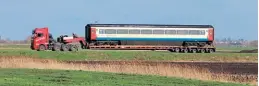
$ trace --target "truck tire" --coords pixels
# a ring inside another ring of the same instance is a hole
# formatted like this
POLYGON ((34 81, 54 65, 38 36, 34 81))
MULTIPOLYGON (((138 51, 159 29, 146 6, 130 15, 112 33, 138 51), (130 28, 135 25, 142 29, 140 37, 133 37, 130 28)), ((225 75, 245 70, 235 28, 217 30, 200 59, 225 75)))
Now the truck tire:
POLYGON ((39 47, 38 51, 42 51, 46 50, 46 48, 42 43, 39 47))
POLYGON ((66 44, 62 44, 61 47, 61 51, 68 51, 69 48, 68 47, 66 44))
POLYGON ((59 44, 54 44, 53 49, 52 47, 52 51, 60 51, 61 49, 61 45, 59 44))

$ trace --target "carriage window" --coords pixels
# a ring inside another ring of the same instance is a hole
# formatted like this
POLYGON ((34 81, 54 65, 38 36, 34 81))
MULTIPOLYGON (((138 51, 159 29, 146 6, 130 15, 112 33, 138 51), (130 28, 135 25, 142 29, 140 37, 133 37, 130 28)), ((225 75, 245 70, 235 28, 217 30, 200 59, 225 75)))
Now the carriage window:
POLYGON ((201 30, 201 35, 205 35, 205 31, 203 30, 201 30))
POLYGON ((116 34, 116 30, 114 29, 106 29, 105 32, 105 34, 116 34))
POLYGON ((164 30, 153 30, 153 34, 164 34, 164 30))
POLYGON ((106 30, 100 29, 99 30, 99 34, 104 34, 104 31, 106 30))
POLYGON ((123 30, 125 29, 121 30, 117 30, 117 34, 128 34, 128 30, 127 29, 123 30))
POLYGON ((129 30, 129 34, 140 34, 140 30, 135 29, 133 30, 129 30))
POLYGON ((192 35, 200 35, 200 30, 189 30, 189 34, 192 35))
POLYGON ((176 30, 167 30, 166 29, 165 34, 176 34, 176 30))
POLYGON ((188 30, 177 30, 177 34, 183 35, 188 34, 188 30))
POLYGON ((152 30, 141 30, 141 34, 152 34, 152 30))

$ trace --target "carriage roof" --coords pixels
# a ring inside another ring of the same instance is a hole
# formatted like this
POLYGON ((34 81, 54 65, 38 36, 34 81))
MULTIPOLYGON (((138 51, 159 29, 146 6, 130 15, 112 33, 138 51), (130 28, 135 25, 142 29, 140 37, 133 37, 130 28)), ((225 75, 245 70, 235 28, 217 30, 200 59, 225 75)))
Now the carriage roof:
POLYGON ((163 24, 165 25, 161 24, 87 24, 86 27, 136 27, 151 28, 215 28, 211 25, 167 25, 163 24))

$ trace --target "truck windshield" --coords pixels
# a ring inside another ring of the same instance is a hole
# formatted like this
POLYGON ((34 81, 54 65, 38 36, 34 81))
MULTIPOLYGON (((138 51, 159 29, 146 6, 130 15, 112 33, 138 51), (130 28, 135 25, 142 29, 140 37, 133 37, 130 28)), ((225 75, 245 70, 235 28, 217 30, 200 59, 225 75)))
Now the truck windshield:
POLYGON ((37 35, 36 34, 32 34, 31 37, 31 39, 34 39, 37 35))

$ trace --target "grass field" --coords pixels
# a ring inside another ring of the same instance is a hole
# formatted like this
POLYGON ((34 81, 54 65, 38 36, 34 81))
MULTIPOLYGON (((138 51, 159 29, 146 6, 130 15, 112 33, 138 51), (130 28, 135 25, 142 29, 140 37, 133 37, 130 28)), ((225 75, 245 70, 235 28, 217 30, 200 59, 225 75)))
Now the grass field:
POLYGON ((0 44, 0 48, 17 48, 30 49, 30 45, 28 44, 15 44, 17 45, 13 44, 0 44))
POLYGON ((48 58, 60 60, 161 60, 180 61, 215 61, 230 62, 228 61, 235 62, 257 62, 258 57, 257 59, 258 54, 256 53, 208 53, 202 54, 200 53, 196 54, 188 53, 190 54, 180 53, 174 53, 163 51, 127 51, 103 50, 100 51, 96 50, 86 50, 75 52, 59 52, 47 51, 41 52, 24 49, 1 49, 0 52, 0 56, 26 56, 42 58, 48 58))
POLYGON ((222 83, 220 82, 204 81, 189 79, 176 78, 170 77, 172 78, 166 77, 158 76, 136 75, 132 75, 119 73, 115 73, 93 72, 80 71, 62 70, 51 70, 29 69, 3 69, 2 67, 0 74, 0 81, 1 85, 12 86, 19 86, 23 85, 28 86, 34 85, 32 86, 58 86, 62 85, 71 86, 123 86, 175 86, 250 86, 246 84, 222 83))
POLYGON ((226 46, 224 47, 220 46, 222 47, 216 47, 217 51, 225 51, 223 50, 232 51, 236 51, 247 50, 258 49, 255 47, 236 47, 232 46, 234 47, 230 47, 226 46))
POLYGON ((162 65, 164 64, 156 65, 136 65, 122 64, 118 65, 114 64, 90 64, 70 63, 62 62, 51 59, 47 59, 33 58, 23 56, 19 57, 18 56, 10 57, 7 56, 3 57, 0 56, 0 68, 27 68, 48 69, 52 69, 73 70, 94 71, 104 72, 121 73, 133 74, 154 75, 164 76, 173 77, 180 77, 188 79, 208 80, 211 81, 230 82, 243 83, 256 84, 257 75, 241 74, 235 75, 237 74, 232 74, 218 73, 216 74, 211 72, 205 68, 200 68, 191 66, 171 65, 162 65))
MULTIPOLYGON (((132 86, 148 86, 152 85, 159 86, 248 86, 244 84, 222 83, 223 82, 227 82, 248 83, 253 84, 257 83, 255 80, 256 75, 250 76, 244 75, 240 75, 234 76, 226 74, 219 75, 215 75, 205 70, 192 68, 186 68, 167 66, 145 66, 113 65, 91 65, 69 64, 65 64, 56 61, 61 60, 61 61, 66 60, 153 60, 180 61, 210 61, 233 62, 257 62, 258 53, 226 53, 196 54, 174 53, 164 51, 131 51, 109 50, 81 50, 77 52, 61 52, 45 51, 39 52, 30 50, 28 45, 21 45, 1 46, 0 44, 0 83, 4 85, 38 85, 53 86, 60 85, 81 86, 79 85, 88 86, 119 86, 123 85, 132 86), (27 69, 8 69, 10 68, 29 68, 52 69, 64 69, 62 70, 49 70, 27 69), (143 74, 145 75, 136 75, 120 74, 125 73, 143 74), (119 74, 109 73, 102 73, 105 72, 114 72, 119 74), (86 71, 100 71, 98 72, 84 72, 86 71), (152 75, 160 75, 158 76, 149 76, 144 74, 152 75), (83 71, 71 71, 73 70, 85 70, 83 71), (161 77, 164 76, 169 76, 172 78, 166 77, 161 77), (175 77, 183 77, 181 78, 173 78, 175 77), (214 81, 222 81, 220 82, 212 82, 214 81), (48 60, 42 60, 44 59, 50 59, 48 60), (193 78, 191 79, 185 79, 187 78, 193 78), (194 79, 200 79, 198 80, 192 80, 194 79)), ((238 51, 243 50, 240 48, 228 48, 232 51, 238 51)), ((219 50, 228 50, 227 48, 219 48, 219 50)))

